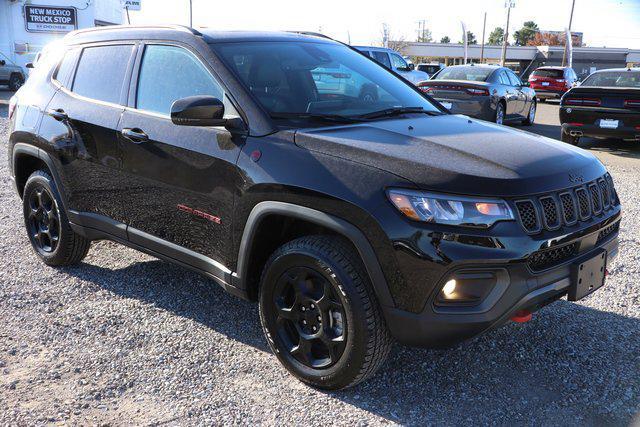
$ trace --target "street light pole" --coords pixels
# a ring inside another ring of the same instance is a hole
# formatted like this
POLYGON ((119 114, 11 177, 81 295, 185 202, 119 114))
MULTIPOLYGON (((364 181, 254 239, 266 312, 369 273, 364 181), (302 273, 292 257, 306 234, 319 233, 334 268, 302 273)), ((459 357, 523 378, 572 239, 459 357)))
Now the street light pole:
MULTIPOLYGON (((569 36, 570 36, 573 16, 575 4, 575 0, 573 0, 570 15, 570 17, 568 29, 569 36)), ((562 65, 564 68, 566 59, 567 53, 567 45, 568 43, 572 43, 572 40, 565 40, 565 48, 563 54, 563 58, 562 65)))
POLYGON ((193 27, 193 23, 192 4, 192 0, 189 0, 189 11, 190 27, 193 27))
POLYGON ((481 65, 483 63, 484 55, 485 38, 486 20, 487 14, 485 11, 484 15, 484 19, 482 36, 481 53, 480 57, 480 61, 481 65))
POLYGON ((515 0, 506 0, 505 5, 507 8, 507 18, 502 49, 501 58, 501 66, 505 66, 506 58, 507 44, 509 27, 510 13, 510 9, 515 6, 515 0))

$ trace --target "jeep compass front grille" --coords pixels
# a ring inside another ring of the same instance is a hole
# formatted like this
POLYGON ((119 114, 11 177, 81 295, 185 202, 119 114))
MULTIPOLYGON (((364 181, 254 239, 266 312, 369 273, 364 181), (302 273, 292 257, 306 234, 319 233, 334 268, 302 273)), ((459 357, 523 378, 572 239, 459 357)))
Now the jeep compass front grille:
POLYGON ((611 177, 607 174, 597 180, 562 191, 535 196, 515 201, 516 210, 521 224, 527 233, 535 234, 545 230, 552 231, 564 226, 574 225, 578 220, 587 221, 603 214, 619 204, 611 177))

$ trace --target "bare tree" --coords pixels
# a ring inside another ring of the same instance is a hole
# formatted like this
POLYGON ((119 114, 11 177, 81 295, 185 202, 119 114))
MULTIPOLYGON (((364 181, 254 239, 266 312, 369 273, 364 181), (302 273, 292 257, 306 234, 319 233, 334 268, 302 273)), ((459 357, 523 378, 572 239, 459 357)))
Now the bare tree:
POLYGON ((409 45, 409 43, 404 36, 394 36, 388 24, 383 23, 381 34, 381 40, 380 45, 397 51, 401 51, 409 45))

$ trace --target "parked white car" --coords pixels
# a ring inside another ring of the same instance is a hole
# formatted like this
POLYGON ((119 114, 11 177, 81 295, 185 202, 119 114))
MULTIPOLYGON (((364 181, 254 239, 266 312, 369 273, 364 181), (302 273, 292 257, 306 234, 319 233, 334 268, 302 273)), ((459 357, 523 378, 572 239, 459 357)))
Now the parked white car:
POLYGON ((394 71, 406 79, 414 84, 427 80, 430 78, 429 74, 416 70, 413 63, 408 64, 406 60, 397 52, 391 49, 378 47, 366 46, 355 46, 353 47, 368 55, 384 66, 394 71))

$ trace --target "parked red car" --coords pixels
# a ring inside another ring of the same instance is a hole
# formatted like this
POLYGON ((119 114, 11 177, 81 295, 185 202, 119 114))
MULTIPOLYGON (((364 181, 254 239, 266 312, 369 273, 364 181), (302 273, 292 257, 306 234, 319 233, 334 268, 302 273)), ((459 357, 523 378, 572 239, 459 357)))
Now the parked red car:
POLYGON ((574 86, 578 80, 576 73, 569 67, 546 66, 538 68, 532 72, 528 79, 531 88, 535 90, 537 99, 543 101, 550 98, 559 99, 566 92, 574 86))

